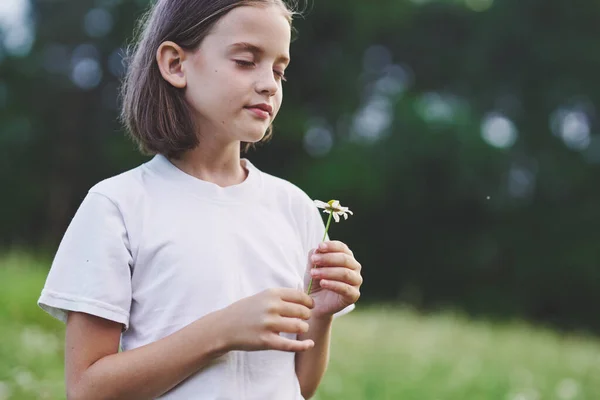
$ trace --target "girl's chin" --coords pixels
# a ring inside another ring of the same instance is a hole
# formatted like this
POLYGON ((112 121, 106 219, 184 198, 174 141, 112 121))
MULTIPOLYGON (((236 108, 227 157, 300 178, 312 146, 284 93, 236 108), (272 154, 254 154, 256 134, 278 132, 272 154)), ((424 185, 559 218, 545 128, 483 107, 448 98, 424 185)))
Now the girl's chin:
POLYGON ((242 133, 240 136, 242 138, 241 141, 245 142, 254 143, 258 142, 263 139, 266 133, 266 129, 260 129, 262 130, 247 131, 242 133))
POLYGON ((251 143, 257 143, 261 141, 264 137, 265 135, 263 134, 259 136, 246 136, 242 139, 241 140, 242 142, 251 143))

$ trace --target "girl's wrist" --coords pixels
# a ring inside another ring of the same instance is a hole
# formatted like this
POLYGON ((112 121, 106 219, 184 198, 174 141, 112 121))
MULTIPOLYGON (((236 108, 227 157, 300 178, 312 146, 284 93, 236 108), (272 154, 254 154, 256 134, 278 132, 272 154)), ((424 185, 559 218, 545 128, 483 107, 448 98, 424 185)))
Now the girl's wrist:
POLYGON ((234 350, 234 346, 232 338, 230 334, 232 332, 225 323, 226 319, 221 315, 223 310, 220 310, 206 316, 211 320, 204 321, 211 331, 212 335, 210 342, 212 343, 210 350, 211 355, 215 358, 224 355, 230 351, 234 350))
POLYGON ((333 314, 317 314, 313 313, 310 319, 313 321, 321 323, 331 323, 333 320, 333 314))

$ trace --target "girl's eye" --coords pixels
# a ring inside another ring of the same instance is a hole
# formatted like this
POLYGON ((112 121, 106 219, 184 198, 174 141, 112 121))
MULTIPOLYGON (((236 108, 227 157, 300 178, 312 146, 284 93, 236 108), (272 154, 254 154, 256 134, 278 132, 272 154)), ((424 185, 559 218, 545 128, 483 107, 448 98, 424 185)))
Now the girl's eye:
MULTIPOLYGON (((256 66, 255 62, 244 60, 234 60, 236 64, 242 67, 247 68, 252 68, 256 66)), ((277 79, 286 82, 287 80, 283 72, 275 70, 273 70, 274 74, 276 75, 277 79)))
POLYGON ((273 71, 278 78, 279 79, 285 82, 287 81, 287 80, 283 72, 277 71, 275 70, 273 71))
POLYGON ((243 67, 253 67, 255 65, 254 62, 243 60, 235 60, 235 62, 239 65, 243 67))

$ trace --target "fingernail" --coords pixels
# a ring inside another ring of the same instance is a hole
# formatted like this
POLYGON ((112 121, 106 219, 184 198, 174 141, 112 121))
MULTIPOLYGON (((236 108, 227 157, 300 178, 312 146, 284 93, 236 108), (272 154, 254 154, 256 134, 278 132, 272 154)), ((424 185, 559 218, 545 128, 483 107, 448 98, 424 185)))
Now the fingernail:
POLYGON ((325 250, 327 248, 327 244, 325 243, 320 243, 319 245, 319 249, 321 250, 325 250))
POLYGON ((311 275, 313 276, 317 276, 319 273, 320 272, 316 269, 312 269, 310 272, 311 275))
POLYGON ((320 256, 315 254, 315 255, 312 256, 311 259, 313 262, 317 262, 321 260, 321 257, 320 256))

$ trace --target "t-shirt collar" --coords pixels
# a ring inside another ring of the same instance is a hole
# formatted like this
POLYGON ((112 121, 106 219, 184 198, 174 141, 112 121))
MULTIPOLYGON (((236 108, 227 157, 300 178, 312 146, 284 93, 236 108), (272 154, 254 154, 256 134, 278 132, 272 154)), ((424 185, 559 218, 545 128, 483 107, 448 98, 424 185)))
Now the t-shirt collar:
POLYGON ((149 161, 146 164, 152 171, 168 180, 173 184, 202 198, 221 202, 234 203, 244 203, 256 197, 260 194, 262 187, 262 181, 261 172, 246 158, 241 158, 241 164, 248 172, 246 179, 242 182, 238 184, 222 187, 214 183, 203 180, 188 174, 175 166, 168 158, 161 154, 157 154, 149 161))

